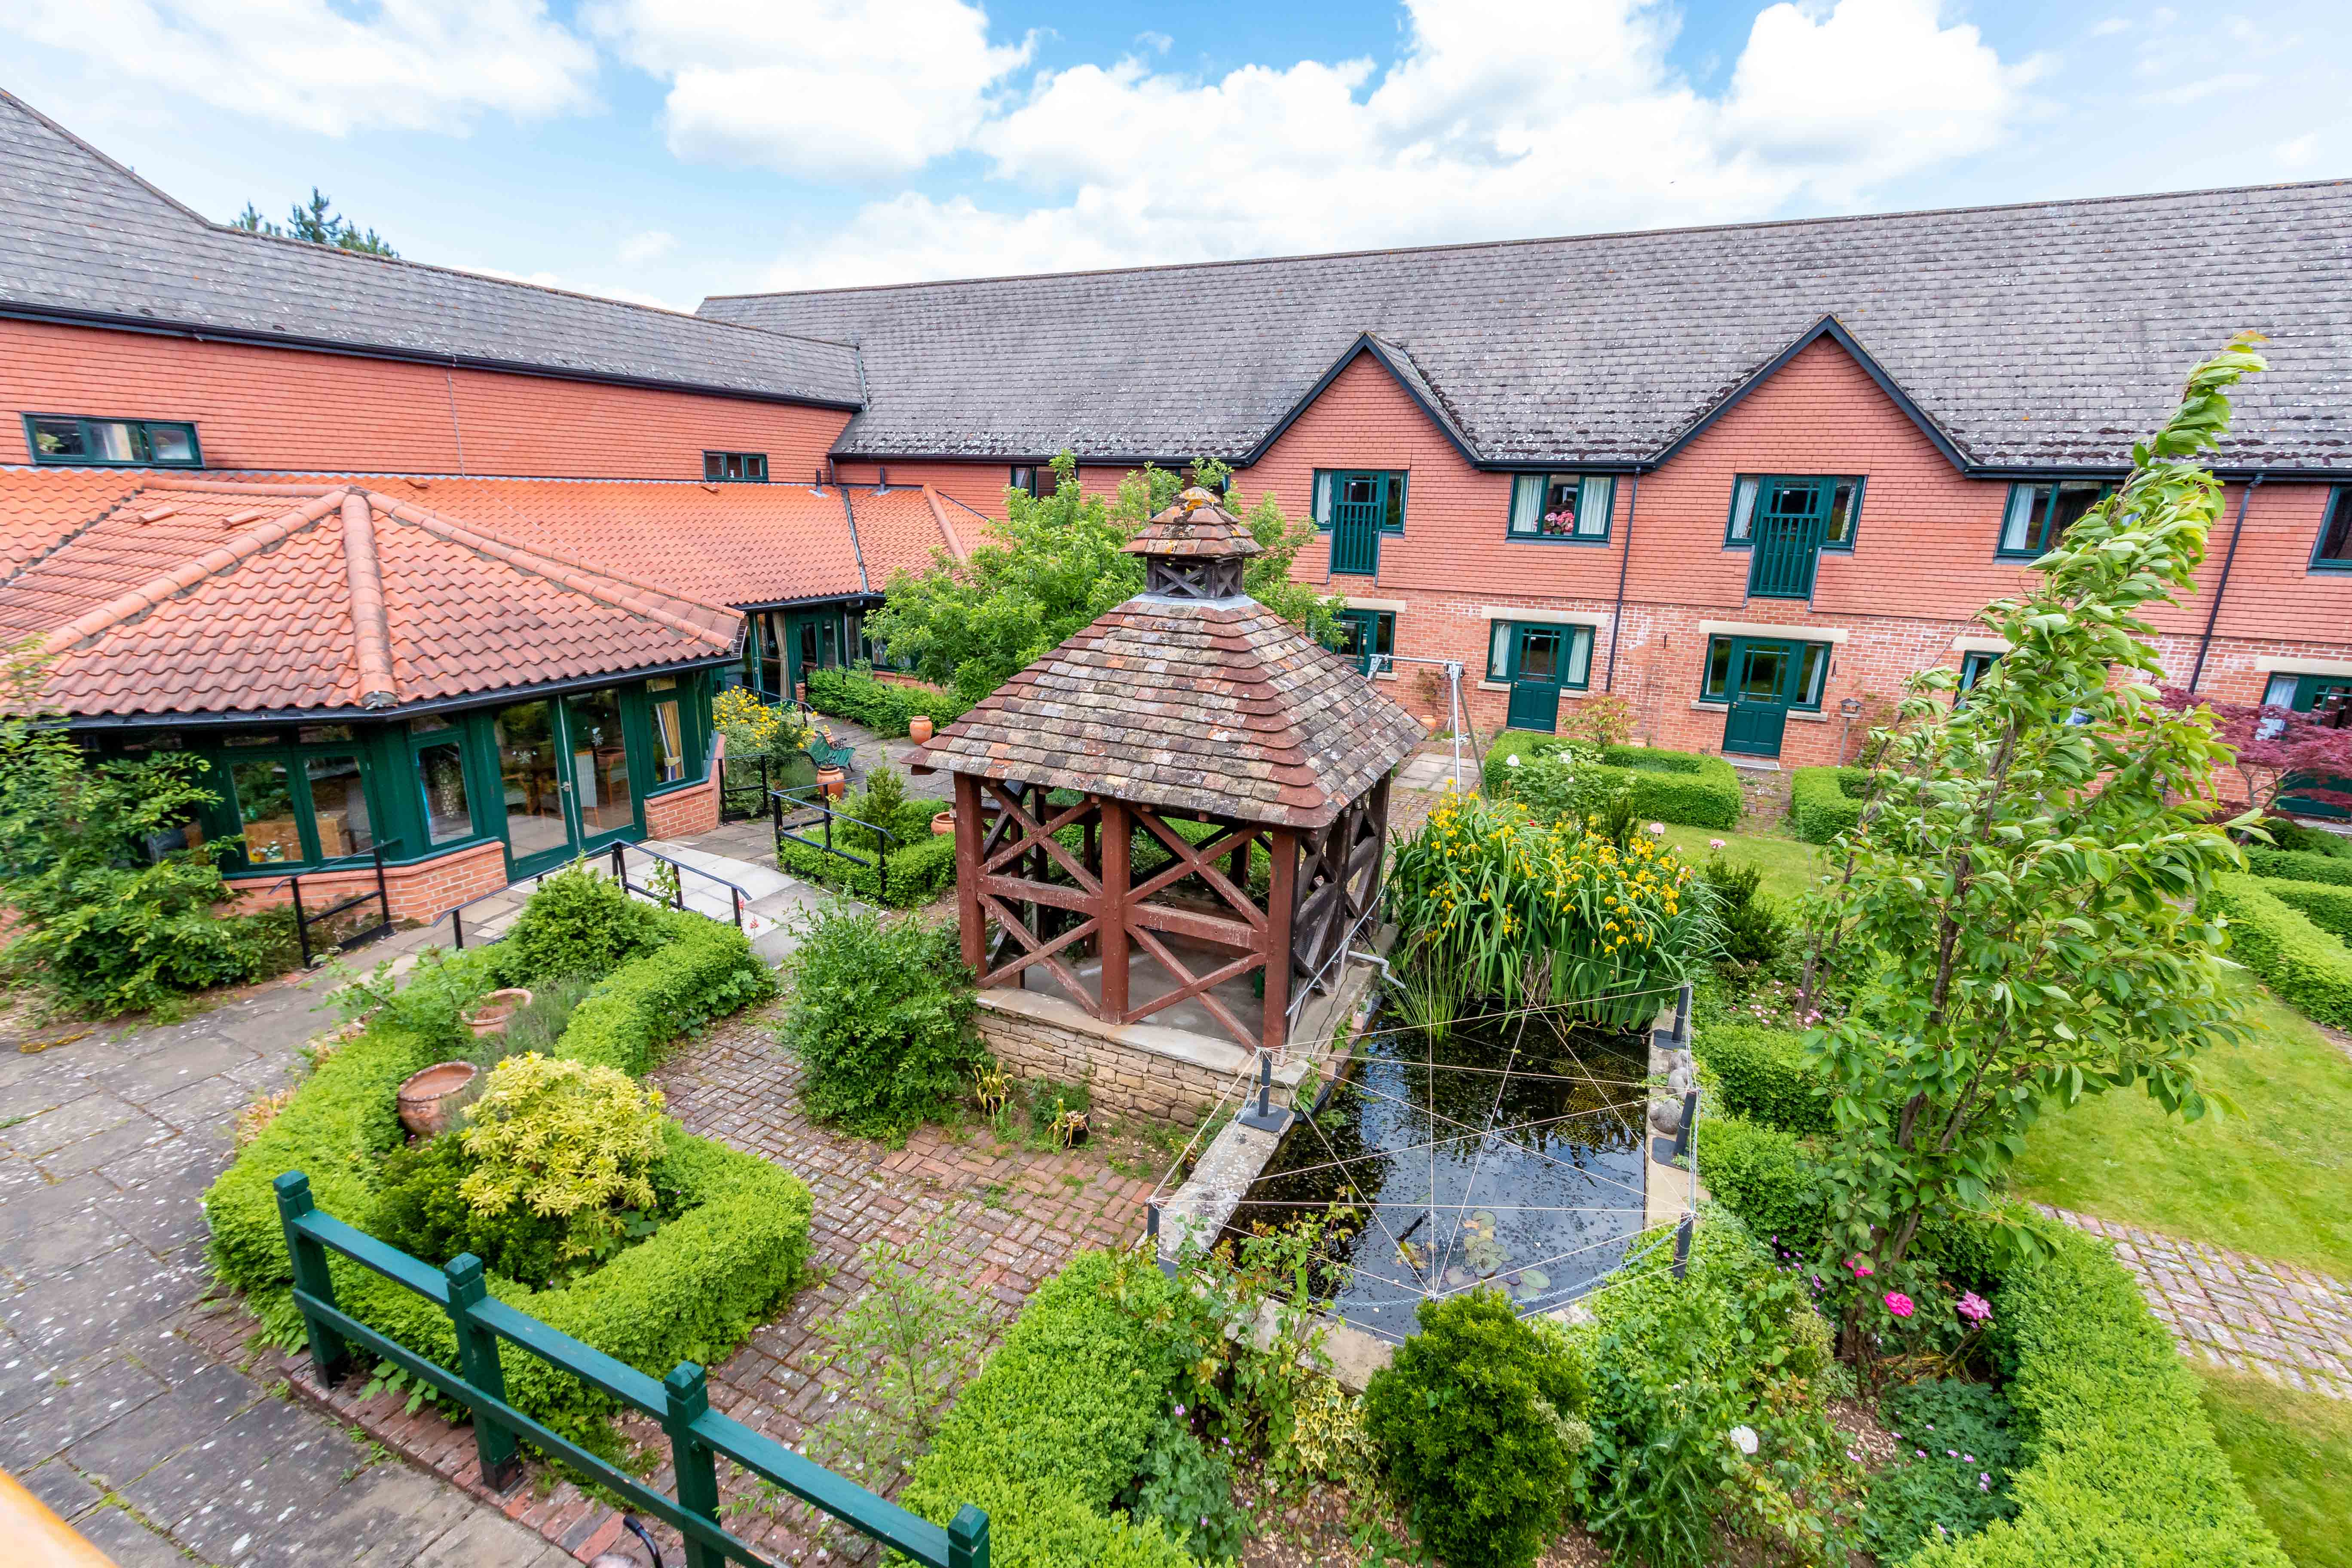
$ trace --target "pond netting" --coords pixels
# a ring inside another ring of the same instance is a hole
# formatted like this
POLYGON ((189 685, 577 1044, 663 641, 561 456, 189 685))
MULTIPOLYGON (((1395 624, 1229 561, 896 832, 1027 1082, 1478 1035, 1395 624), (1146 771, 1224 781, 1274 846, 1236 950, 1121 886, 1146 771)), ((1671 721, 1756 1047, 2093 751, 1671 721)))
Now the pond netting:
POLYGON ((1558 1310, 1595 1288, 1624 1261, 1644 1228, 1649 1047, 1646 1031, 1605 1028, 1577 1021, 1589 1004, 1520 1008, 1454 1019, 1444 1027, 1391 1026, 1359 1035, 1345 1056, 1322 1058, 1332 1077, 1311 1110, 1293 1121, 1272 1159, 1241 1200, 1220 1239, 1239 1245, 1252 1234, 1320 1220, 1323 1229, 1316 1289, 1349 1323, 1391 1342, 1412 1333, 1417 1305, 1484 1287, 1503 1290, 1522 1316, 1558 1310))

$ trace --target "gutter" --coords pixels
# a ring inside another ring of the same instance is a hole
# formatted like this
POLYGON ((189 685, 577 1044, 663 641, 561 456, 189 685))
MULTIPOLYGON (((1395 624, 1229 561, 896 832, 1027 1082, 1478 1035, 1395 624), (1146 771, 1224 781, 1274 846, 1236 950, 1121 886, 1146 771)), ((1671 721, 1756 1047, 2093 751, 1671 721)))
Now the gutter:
POLYGON ((2244 488, 2207 622, 2187 686, 2189 694, 2195 694, 2215 634, 2220 612, 2240 542, 2252 495, 2263 480, 2263 475, 2257 471, 2244 488))

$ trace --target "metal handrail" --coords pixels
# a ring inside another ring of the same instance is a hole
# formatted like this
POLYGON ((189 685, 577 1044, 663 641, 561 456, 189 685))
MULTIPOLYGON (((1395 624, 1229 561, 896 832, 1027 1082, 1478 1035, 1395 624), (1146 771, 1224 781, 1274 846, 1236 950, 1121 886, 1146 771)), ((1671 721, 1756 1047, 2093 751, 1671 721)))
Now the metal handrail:
POLYGON ((865 828, 894 846, 904 844, 901 837, 886 827, 835 811, 824 803, 823 784, 814 784, 793 789, 780 789, 770 791, 773 833, 780 846, 787 838, 862 866, 870 866, 877 870, 877 896, 887 901, 887 847, 879 847, 872 860, 835 847, 833 842, 833 823, 836 819, 865 828), (783 818, 783 802, 791 800, 796 807, 811 807, 821 813, 824 825, 824 838, 822 843, 788 830, 783 818), (816 791, 821 798, 812 800, 801 798, 805 791, 816 791))
POLYGON ((343 951, 390 932, 393 928, 389 910, 388 889, 381 845, 373 845, 370 849, 376 882, 374 891, 358 893, 313 914, 306 914, 302 907, 300 885, 303 876, 336 875, 339 870, 330 868, 310 872, 290 874, 259 889, 263 897, 281 888, 289 889, 295 922, 301 968, 309 969, 312 955, 308 932, 310 927, 374 899, 379 905, 380 918, 377 924, 332 943, 337 951, 343 951))
MULTIPOLYGON (((639 893, 659 903, 660 896, 655 889, 630 882, 626 877, 625 854, 632 850, 682 872, 691 872, 730 889, 734 924, 740 930, 744 905, 754 898, 749 889, 705 868, 676 859, 638 843, 617 841, 611 846, 614 879, 625 891, 639 893)), ((671 902, 674 908, 684 909, 682 880, 676 886, 671 902)))

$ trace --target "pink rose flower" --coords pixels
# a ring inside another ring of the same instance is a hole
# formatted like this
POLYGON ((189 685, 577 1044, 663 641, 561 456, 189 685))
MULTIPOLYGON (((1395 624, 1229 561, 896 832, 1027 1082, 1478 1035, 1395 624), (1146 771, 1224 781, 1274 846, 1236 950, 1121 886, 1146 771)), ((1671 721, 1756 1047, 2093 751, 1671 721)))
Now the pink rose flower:
POLYGON ((1867 1261, 1858 1258, 1849 1261, 1848 1266, 1857 1279, 1867 1278, 1874 1274, 1874 1270, 1867 1261))
POLYGON ((1913 1314, 1916 1305, 1911 1298, 1900 1291, 1889 1291, 1885 1294, 1884 1299, 1886 1307, 1895 1317, 1907 1319, 1913 1314))
POLYGON ((1979 1296, 1971 1291, 1964 1294, 1957 1304, 1958 1312, 1971 1322, 1979 1326, 1990 1319, 1991 1310, 1989 1303, 1979 1296))

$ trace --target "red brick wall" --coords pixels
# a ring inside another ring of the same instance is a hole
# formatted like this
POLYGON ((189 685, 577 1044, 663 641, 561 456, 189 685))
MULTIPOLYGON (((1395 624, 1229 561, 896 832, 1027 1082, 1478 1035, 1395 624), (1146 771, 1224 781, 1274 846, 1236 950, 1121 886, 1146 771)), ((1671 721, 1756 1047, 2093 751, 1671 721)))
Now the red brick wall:
POLYGON ((713 831, 719 825, 718 774, 715 764, 712 775, 699 784, 647 797, 644 803, 647 838, 665 839, 713 831))
MULTIPOLYGON (((393 921, 429 921, 459 904, 506 887, 508 881, 503 844, 490 842, 470 846, 443 856, 409 865, 385 868, 385 889, 393 921)), ((341 900, 373 889, 375 872, 371 868, 304 873, 300 879, 304 908, 312 913, 341 900)), ((232 882, 239 890, 237 907, 247 912, 288 905, 293 897, 290 888, 259 877, 232 882)))
POLYGON ((36 323, 0 321, 0 462, 28 462, 19 412, 47 412, 194 420, 209 468, 597 478, 700 479, 704 449, 764 451, 775 479, 803 481, 814 477, 849 416, 841 411, 707 395, 36 323))

